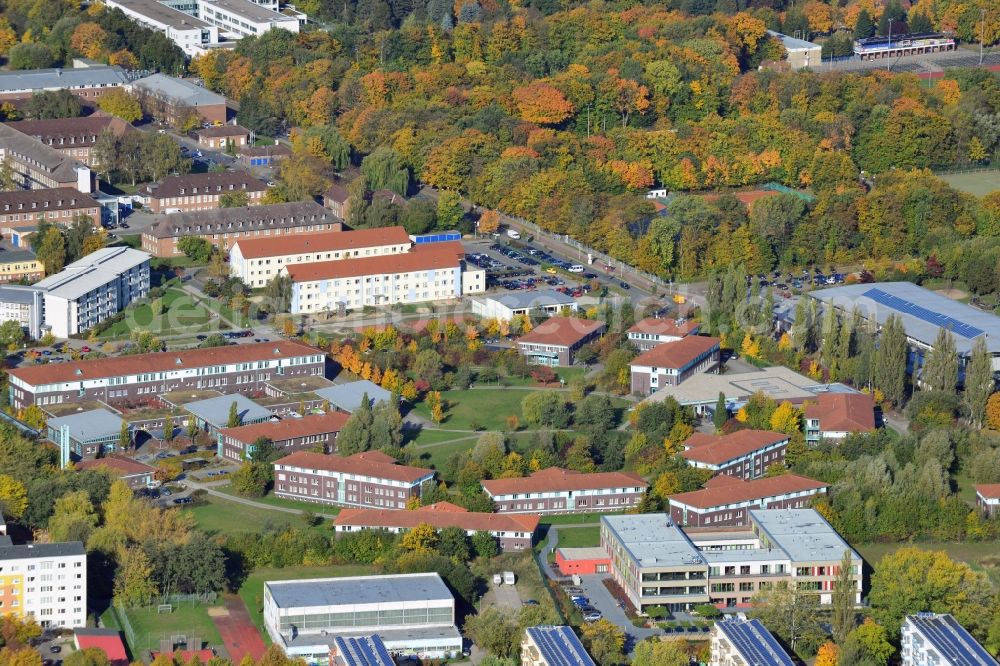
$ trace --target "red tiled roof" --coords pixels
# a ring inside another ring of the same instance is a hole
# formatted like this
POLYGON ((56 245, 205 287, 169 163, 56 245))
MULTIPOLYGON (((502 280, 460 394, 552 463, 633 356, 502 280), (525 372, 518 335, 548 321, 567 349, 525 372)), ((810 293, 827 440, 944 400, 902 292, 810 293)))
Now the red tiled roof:
MULTIPOLYGON (((750 481, 729 477, 733 481, 710 486, 703 489, 669 496, 669 501, 705 509, 723 505, 778 496, 789 493, 829 488, 828 484, 804 477, 790 474, 763 478, 750 481)), ((722 474, 719 478, 726 477, 722 474)))
POLYGON ((325 414, 303 416, 302 418, 285 418, 277 422, 266 422, 231 428, 220 429, 219 433, 226 437, 247 444, 251 444, 263 436, 275 442, 301 437, 339 432, 351 415, 341 412, 332 411, 325 414))
POLYGON ((626 333, 635 333, 668 336, 684 337, 692 334, 699 330, 701 325, 700 322, 693 320, 687 320, 680 324, 675 319, 669 318, 654 318, 650 317, 641 320, 628 329, 626 333))
POLYGON ((789 436, 785 434, 771 431, 753 430, 748 429, 734 432, 727 435, 717 436, 704 433, 694 433, 683 444, 688 448, 679 454, 684 458, 710 464, 721 464, 773 444, 788 440, 789 436))
POLYGON ((334 231, 311 234, 293 235, 286 235, 279 238, 259 238, 238 240, 234 245, 239 247, 241 255, 246 259, 288 255, 312 252, 325 252, 366 248, 389 245, 404 245, 409 246, 411 242, 409 236, 402 226, 347 231, 334 231))
POLYGON ((683 368, 699 356, 719 348, 720 342, 719 338, 701 336, 688 336, 675 341, 662 343, 639 355, 630 362, 631 367, 642 366, 664 368, 683 368))
POLYGON ((121 476, 128 476, 141 474, 155 472, 156 468, 141 462, 118 455, 110 455, 103 458, 88 460, 83 460, 75 463, 75 469, 80 470, 96 469, 105 468, 117 472, 121 476))
POLYGON ((323 355, 322 351, 299 342, 288 340, 179 351, 162 352, 70 362, 58 364, 50 364, 10 369, 8 374, 32 386, 62 382, 140 374, 262 360, 273 358, 285 358, 316 354, 323 355))
POLYGON ((584 473, 557 467, 551 467, 536 472, 527 477, 503 479, 483 480, 482 485, 489 495, 493 496, 517 493, 534 493, 552 491, 567 491, 637 487, 645 488, 649 485, 641 476, 633 472, 612 472, 584 473))
POLYGON ((411 483, 415 483, 426 476, 434 474, 434 470, 396 464, 394 459, 379 452, 365 452, 346 457, 302 451, 298 451, 275 461, 274 465, 336 472, 374 477, 411 483))
POLYGON ((990 484, 977 484, 973 486, 978 495, 988 499, 1000 499, 1000 483, 992 483, 990 484))
POLYGON ((597 331, 602 330, 605 326, 604 322, 570 317, 550 317, 528 333, 518 338, 518 342, 538 344, 545 344, 569 347, 597 331))
POLYGON ((406 253, 298 264, 290 264, 285 267, 293 282, 301 282, 367 275, 391 274, 450 268, 458 268, 460 259, 464 256, 464 249, 459 241, 445 242, 414 246, 406 253))
POLYGON ((97 208, 101 205, 89 194, 82 193, 71 187, 60 187, 40 190, 17 190, 0 192, 0 213, 39 213, 49 211, 80 208, 97 208))
POLYGON ((88 630, 84 629, 75 631, 74 636, 76 647, 80 650, 91 648, 97 648, 103 651, 112 665, 127 664, 128 660, 122 640, 117 632, 103 633, 103 630, 88 630))
POLYGON ((458 527, 465 530, 495 532, 526 532, 533 533, 537 528, 540 518, 539 514, 505 514, 470 512, 445 502, 413 510, 397 509, 342 509, 334 521, 334 525, 347 525, 380 528, 392 528, 411 529, 423 523, 438 529, 450 527, 458 527))
POLYGON ((869 395, 861 393, 848 394, 840 393, 823 393, 818 396, 815 403, 806 404, 804 411, 805 419, 819 419, 821 431, 842 432, 853 432, 870 431, 875 429, 874 404, 873 398, 869 395))

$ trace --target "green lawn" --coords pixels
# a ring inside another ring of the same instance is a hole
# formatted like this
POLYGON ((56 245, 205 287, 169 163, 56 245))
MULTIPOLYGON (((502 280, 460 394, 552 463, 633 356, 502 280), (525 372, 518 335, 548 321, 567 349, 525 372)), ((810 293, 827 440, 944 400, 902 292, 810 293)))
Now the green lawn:
POLYGON ((375 573, 374 567, 367 565, 325 565, 323 566, 303 566, 280 568, 264 568, 255 570, 248 576, 239 589, 238 593, 243 600, 254 622, 260 630, 265 641, 269 643, 266 631, 264 631, 262 617, 263 588, 266 581, 340 577, 369 575, 375 573))
POLYGON ((437 470, 441 470, 450 456, 457 452, 470 451, 476 444, 479 434, 476 434, 465 440, 452 443, 433 446, 425 449, 414 449, 419 456, 419 466, 425 466, 432 467, 437 470))
POLYGON ((127 309, 125 318, 111 326, 100 334, 99 338, 103 340, 129 337, 132 331, 138 329, 149 331, 156 335, 167 335, 198 332, 214 327, 211 314, 203 305, 195 302, 190 295, 180 289, 168 288, 162 298, 164 310, 159 316, 154 316, 149 302, 144 302, 127 309))
POLYGON ((984 196, 1000 189, 1000 171, 985 171, 965 173, 945 174, 938 176, 954 188, 978 197, 984 196))
POLYGON ((407 441, 407 446, 414 446, 418 447, 431 446, 441 443, 465 437, 476 436, 476 433, 458 432, 443 430, 437 430, 430 428, 422 428, 413 438, 412 431, 406 435, 412 438, 407 441))
POLYGON ((558 533, 559 537, 558 546, 568 548, 591 547, 595 547, 600 545, 600 528, 597 526, 577 527, 569 526, 563 526, 558 533))
MULTIPOLYGON (((474 423, 487 430, 506 430, 506 418, 510 415, 517 415, 522 422, 521 401, 531 392, 520 390, 506 390, 501 389, 483 389, 459 391, 441 391, 442 398, 449 404, 442 426, 446 428, 467 429, 471 430, 474 423)), ((430 421, 430 413, 425 402, 415 405, 415 413, 430 421)))
POLYGON ((203 504, 186 510, 194 516, 199 529, 211 534, 231 534, 250 531, 259 532, 275 529, 281 529, 291 525, 297 528, 305 527, 301 517, 295 514, 280 511, 276 511, 248 506, 214 496, 206 495, 203 504))
POLYGON ((136 657, 146 650, 158 650, 160 639, 175 635, 197 636, 210 645, 219 646, 222 642, 217 629, 208 614, 205 605, 181 605, 175 607, 171 613, 158 613, 156 606, 139 609, 127 609, 127 616, 134 632, 135 644, 130 645, 132 654, 136 657))
MULTIPOLYGON (((253 498, 253 501, 277 507, 296 509, 304 511, 334 515, 340 511, 340 507, 319 504, 287 499, 276 497, 272 493, 260 498, 253 498)), ((235 491, 229 486, 218 486, 213 489, 231 496, 236 496, 235 491)), ((269 514, 278 512, 268 512, 269 514)))
MULTIPOLYGON (((543 515, 541 518, 541 524, 564 525, 582 524, 593 523, 598 523, 602 514, 596 513, 588 513, 584 514, 571 514, 549 515, 543 515)), ((616 514, 608 514, 611 515, 618 515, 616 514)))
POLYGON ((928 542, 863 544, 854 547, 868 564, 876 568, 883 556, 906 546, 913 546, 926 550, 943 550, 954 560, 966 562, 974 569, 986 573, 992 579, 995 584, 1000 585, 1000 551, 996 542, 969 543, 928 542))
MULTIPOLYGON (((567 384, 575 378, 584 376, 589 369, 584 366, 574 366, 570 367, 563 367, 553 368, 557 376, 565 381, 567 384)), ((501 380, 506 386, 534 386, 537 384, 536 380, 530 377, 506 377, 501 380)), ((497 386, 496 381, 483 384, 475 384, 482 386, 497 386)))

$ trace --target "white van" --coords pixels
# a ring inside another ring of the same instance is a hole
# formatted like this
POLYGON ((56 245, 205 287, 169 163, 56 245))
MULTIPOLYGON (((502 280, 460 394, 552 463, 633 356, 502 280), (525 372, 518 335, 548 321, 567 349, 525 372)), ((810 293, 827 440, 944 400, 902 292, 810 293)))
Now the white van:
POLYGON ((519 240, 521 237, 520 233, 514 229, 507 229, 506 234, 512 239, 519 240))
POLYGON ((583 273, 585 270, 584 266, 578 264, 574 264, 569 267, 568 271, 572 273, 583 273))

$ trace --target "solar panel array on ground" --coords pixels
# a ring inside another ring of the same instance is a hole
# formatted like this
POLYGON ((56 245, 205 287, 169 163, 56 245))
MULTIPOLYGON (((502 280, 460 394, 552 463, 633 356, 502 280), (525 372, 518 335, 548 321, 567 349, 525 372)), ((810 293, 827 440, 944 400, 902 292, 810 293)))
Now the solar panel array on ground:
POLYGON ((336 637, 334 643, 337 653, 345 666, 394 666, 395 663, 378 635, 362 637, 336 637))
POLYGON ((749 666, 794 666, 794 662, 772 635, 759 620, 726 620, 716 623, 719 628, 731 642, 749 666))
POLYGON ((933 325, 950 330, 954 333, 970 340, 984 334, 983 330, 949 316, 933 311, 901 298, 887 293, 879 289, 871 288, 862 294, 876 302, 891 308, 899 312, 913 316, 933 325))
POLYGON ((910 616, 910 620, 944 658, 949 666, 996 666, 998 662, 949 614, 942 615, 924 615, 910 616))
POLYGON ((595 662, 586 651, 578 638, 568 626, 540 626, 538 627, 528 627, 528 632, 548 666, 596 666, 595 662))

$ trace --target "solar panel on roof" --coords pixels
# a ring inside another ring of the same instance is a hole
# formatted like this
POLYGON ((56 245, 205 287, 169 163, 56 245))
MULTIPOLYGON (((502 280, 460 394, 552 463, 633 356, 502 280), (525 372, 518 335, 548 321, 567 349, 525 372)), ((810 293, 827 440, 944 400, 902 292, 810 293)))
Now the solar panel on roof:
POLYGON ((946 615, 911 616, 910 620, 941 654, 950 666, 996 666, 997 662, 952 616, 946 615))
POLYGON ((378 635, 361 637, 337 637, 334 642, 338 652, 347 666, 393 666, 394 662, 378 635))
POLYGON ((983 330, 954 318, 928 309, 906 300, 887 293, 880 289, 872 288, 865 291, 862 295, 901 313, 909 315, 936 326, 950 330, 955 334, 967 339, 972 339, 984 334, 983 330))
POLYGON ((530 627, 528 631, 543 658, 548 666, 596 666, 595 663, 583 647, 576 635, 566 625, 556 627, 530 627))
POLYGON ((726 620, 719 623, 720 627, 746 661, 749 666, 794 666, 794 662, 772 635, 759 620, 726 620))

